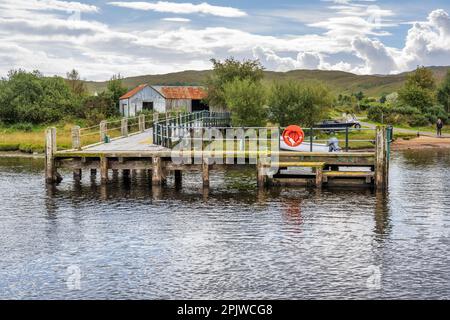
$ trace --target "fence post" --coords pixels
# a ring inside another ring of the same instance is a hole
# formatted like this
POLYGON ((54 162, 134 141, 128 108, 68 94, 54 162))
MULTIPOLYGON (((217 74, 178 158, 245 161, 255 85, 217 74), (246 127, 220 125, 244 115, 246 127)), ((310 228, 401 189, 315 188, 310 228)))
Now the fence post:
POLYGON ((314 133, 313 128, 312 126, 310 129, 310 152, 313 152, 313 137, 314 139, 313 135, 313 131, 314 133))
POLYGON ((376 129, 376 152, 375 157, 376 161, 375 166, 375 185, 378 190, 386 189, 388 176, 387 149, 387 134, 386 126, 378 126, 376 129))
POLYGON ((56 141, 56 128, 53 127, 46 130, 46 150, 45 148, 46 154, 46 169, 45 167, 46 175, 46 182, 50 184, 57 182, 57 175, 55 162, 54 155, 57 150, 56 141))
POLYGON ((81 130, 79 126, 76 126, 72 128, 72 149, 79 150, 81 150, 81 134, 80 130, 81 130))
POLYGON ((139 119, 139 130, 140 132, 144 132, 145 130, 145 115, 143 114, 141 114, 138 119, 139 119))
POLYGON ((101 120, 100 127, 100 142, 104 142, 106 138, 107 132, 107 122, 108 121, 104 120, 102 122, 101 120))
POLYGON ((346 152, 350 151, 349 150, 349 127, 346 127, 345 147, 346 152))
POLYGON ((159 113, 157 112, 153 114, 153 122, 155 123, 159 121, 159 113))
POLYGON ((128 136, 128 120, 127 118, 123 118, 121 121, 121 136, 126 137, 128 136))

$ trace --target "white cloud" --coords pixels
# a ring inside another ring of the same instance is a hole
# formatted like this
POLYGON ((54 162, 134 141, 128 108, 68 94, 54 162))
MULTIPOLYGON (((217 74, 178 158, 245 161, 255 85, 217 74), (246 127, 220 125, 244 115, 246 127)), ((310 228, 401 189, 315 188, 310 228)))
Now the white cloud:
POLYGON ((90 13, 99 12, 99 8, 93 5, 90 5, 78 2, 73 2, 54 0, 2 0, 0 4, 0 8, 7 10, 9 9, 18 10, 36 10, 49 11, 51 10, 69 12, 77 11, 79 12, 90 13))
POLYGON ((388 74, 397 71, 397 66, 394 60, 393 56, 393 52, 384 46, 380 41, 376 40, 372 40, 368 38, 357 38, 352 41, 352 46, 356 53, 356 55, 365 61, 365 66, 359 69, 357 73, 368 74, 388 74))
POLYGON ((163 1, 156 2, 109 2, 109 4, 114 6, 138 10, 162 12, 164 13, 185 14, 194 14, 192 13, 208 14, 216 16, 233 18, 238 17, 242 17, 248 15, 243 11, 235 8, 229 7, 217 6, 211 5, 205 2, 200 4, 186 3, 179 3, 163 1))
POLYGON ((181 22, 181 23, 185 22, 189 22, 192 20, 185 18, 174 17, 172 18, 165 18, 161 19, 164 21, 173 22, 181 22))
MULTIPOLYGON (((294 69, 308 69, 339 70, 358 73, 394 73, 413 69, 418 65, 450 65, 450 17, 444 10, 436 10, 430 13, 426 21, 418 22, 411 26, 403 48, 393 48, 383 44, 383 35, 390 24, 383 19, 372 19, 370 13, 369 6, 360 5, 354 8, 352 2, 341 4, 334 17, 328 17, 321 23, 314 23, 314 27, 323 29, 317 33, 273 35, 246 31, 231 26, 198 27, 196 23, 180 25, 191 20, 183 17, 168 17, 151 24, 129 27, 97 22, 96 15, 88 15, 92 20, 70 18, 75 8, 87 13, 101 13, 99 8, 79 2, 24 0, 0 0, 0 40, 3 48, 0 54, 0 74, 5 75, 10 68, 39 69, 46 74, 64 75, 71 68, 77 68, 84 77, 95 80, 103 80, 118 72, 126 76, 172 72, 190 69, 200 70, 210 68, 209 58, 214 57, 220 59, 233 55, 237 58, 258 57, 269 70, 287 71, 294 69)), ((387 18, 392 12, 380 9, 383 17, 387 18)))

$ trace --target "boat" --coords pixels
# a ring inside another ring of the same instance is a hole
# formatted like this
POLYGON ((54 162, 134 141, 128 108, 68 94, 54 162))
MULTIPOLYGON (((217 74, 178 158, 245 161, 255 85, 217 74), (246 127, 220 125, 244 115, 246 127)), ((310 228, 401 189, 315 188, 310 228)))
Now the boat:
MULTIPOLYGON (((311 152, 311 146, 310 142, 305 141, 298 146, 297 147, 293 147, 286 144, 282 137, 280 143, 280 149, 283 150, 288 151, 307 152, 311 152)), ((330 147, 327 145, 323 144, 313 143, 312 146, 312 152, 330 152, 330 147)))

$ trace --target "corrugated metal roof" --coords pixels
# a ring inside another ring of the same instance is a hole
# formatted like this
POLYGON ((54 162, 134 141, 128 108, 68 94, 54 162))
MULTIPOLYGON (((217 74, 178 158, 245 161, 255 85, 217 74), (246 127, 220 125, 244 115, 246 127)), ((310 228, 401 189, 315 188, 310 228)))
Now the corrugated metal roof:
POLYGON ((132 97, 136 94, 142 90, 146 87, 147 87, 147 84, 142 84, 140 85, 134 89, 130 91, 121 97, 120 96, 120 100, 127 99, 128 99, 132 97))
POLYGON ((153 88, 161 94, 164 98, 169 99, 184 99, 197 100, 201 100, 207 97, 207 92, 203 87, 185 86, 153 86, 153 88))

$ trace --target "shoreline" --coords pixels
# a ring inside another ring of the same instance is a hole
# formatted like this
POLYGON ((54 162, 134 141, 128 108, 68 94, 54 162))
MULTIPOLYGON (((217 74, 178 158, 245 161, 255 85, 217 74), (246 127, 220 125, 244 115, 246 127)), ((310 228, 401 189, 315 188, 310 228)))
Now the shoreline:
POLYGON ((416 137, 412 139, 398 139, 392 143, 391 148, 396 151, 403 150, 428 149, 450 149, 450 138, 441 137, 443 138, 436 137, 424 136, 419 136, 421 137, 416 137))

